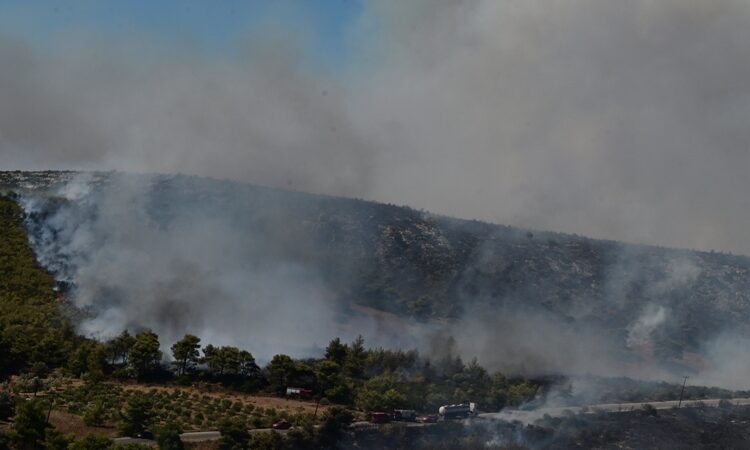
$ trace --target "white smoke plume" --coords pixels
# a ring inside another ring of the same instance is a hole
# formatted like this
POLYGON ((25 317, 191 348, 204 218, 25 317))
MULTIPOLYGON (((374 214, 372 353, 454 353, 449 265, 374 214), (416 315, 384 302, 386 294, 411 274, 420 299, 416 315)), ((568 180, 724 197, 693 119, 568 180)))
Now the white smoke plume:
POLYGON ((748 126, 750 63, 745 44, 750 40, 750 8, 745 1, 643 0, 503 1, 364 1, 361 16, 349 25, 342 62, 332 67, 308 64, 306 27, 280 16, 242 38, 230 56, 208 55, 186 45, 175 48, 157 37, 113 36, 100 31, 61 32, 49 47, 8 36, 0 37, 0 138, 0 165, 5 168, 86 168, 197 174, 410 205, 462 217, 661 245, 750 253, 744 225, 749 220, 747 204, 748 126))
MULTIPOLYGON (((126 328, 133 330, 149 328, 157 332, 166 347, 188 332, 200 336, 205 342, 217 345, 235 345, 252 350, 262 361, 278 353, 287 353, 297 356, 319 355, 331 338, 353 339, 359 333, 366 333, 374 342, 388 343, 388 335, 379 337, 373 321, 349 317, 350 323, 337 319, 344 312, 314 266, 287 258, 268 228, 248 225, 233 217, 233 210, 216 211, 216 204, 200 205, 200 197, 183 205, 170 205, 167 214, 153 177, 113 175, 110 180, 93 187, 96 181, 92 175, 81 175, 54 193, 64 199, 62 207, 51 209, 44 198, 31 195, 21 198, 28 215, 45 214, 44 218, 33 223, 32 241, 42 264, 54 272, 59 279, 73 283, 72 301, 90 314, 81 324, 81 331, 94 337, 109 338, 126 328)), ((277 216, 265 211, 242 211, 271 217, 272 224, 281 234, 292 218, 282 215, 277 216)), ((238 204, 230 199, 224 206, 238 204)), ((262 205, 271 210, 279 205, 262 205)))
POLYGON ((651 340, 652 333, 667 320, 667 309, 659 305, 649 305, 643 312, 637 321, 630 325, 628 329, 628 334, 626 342, 628 347, 632 348, 642 346, 648 344, 651 340))

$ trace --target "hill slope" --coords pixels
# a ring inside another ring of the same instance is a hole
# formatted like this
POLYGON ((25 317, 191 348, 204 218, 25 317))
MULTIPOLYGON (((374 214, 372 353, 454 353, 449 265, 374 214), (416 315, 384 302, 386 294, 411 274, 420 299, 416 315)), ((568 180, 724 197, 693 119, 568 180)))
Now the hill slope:
MULTIPOLYGON (((349 305, 360 305, 433 324, 455 321, 473 310, 503 312, 523 310, 555 318, 570 328, 592 327, 610 337, 622 351, 635 351, 644 357, 693 364, 692 353, 706 352, 707 344, 726 334, 750 337, 750 257, 634 245, 449 218, 407 208, 350 199, 327 197, 186 176, 0 172, 0 189, 20 193, 34 246, 44 266, 76 285, 79 306, 123 305, 133 306, 126 297, 136 294, 160 305, 159 309, 147 309, 164 322, 194 323, 194 315, 203 311, 192 297, 232 300, 247 295, 255 299, 268 298, 254 314, 264 313, 283 298, 294 297, 297 303, 286 305, 283 314, 296 314, 295 307, 316 310, 334 304, 337 321, 354 314, 349 305), (129 276, 122 278, 117 269, 146 262, 152 266, 146 275, 128 267, 129 276)), ((118 313, 119 326, 133 325, 135 318, 118 313)))
POLYGON ((22 220, 22 210, 10 199, 0 196, 0 270, 0 359, 4 362, 0 367, 0 379, 26 365, 37 361, 62 362, 73 335, 72 330, 58 307, 57 299, 53 289, 53 277, 40 268, 28 243, 22 220))

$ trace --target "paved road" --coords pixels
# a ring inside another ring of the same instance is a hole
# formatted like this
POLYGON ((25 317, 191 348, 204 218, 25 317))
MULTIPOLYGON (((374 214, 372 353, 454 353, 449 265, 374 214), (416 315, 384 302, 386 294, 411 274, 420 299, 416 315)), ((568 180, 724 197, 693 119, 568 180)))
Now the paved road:
MULTIPOLYGON (((534 410, 513 410, 507 409, 497 413, 479 413, 478 418, 492 420, 518 421, 524 423, 531 423, 545 415, 560 417, 570 413, 593 412, 623 412, 641 409, 644 405, 649 404, 657 409, 670 409, 678 406, 678 401, 666 401, 662 402, 612 403, 606 404, 596 404, 584 406, 555 407, 541 408, 534 410)), ((219 431, 186 432, 180 435, 183 442, 198 442, 219 440, 221 436, 219 431)), ((705 400, 687 400, 682 402, 682 407, 694 407, 702 405, 712 407, 717 407, 721 399, 707 399, 705 400)), ((116 438, 115 442, 121 444, 133 442, 154 443, 154 441, 130 438, 116 438)), ((728 399, 734 405, 741 406, 750 405, 750 398, 742 398, 738 399, 728 399)), ((420 427, 429 426, 435 424, 407 422, 406 427, 420 427)), ((375 427, 379 426, 368 422, 356 422, 353 426, 366 427, 375 427)), ((252 433, 262 433, 271 432, 270 428, 248 430, 252 433)), ((275 430, 280 433, 285 433, 289 430, 275 430)))
MULTIPOLYGON (((560 417, 566 414, 572 413, 589 412, 623 412, 641 409, 644 405, 648 404, 657 409, 670 409, 678 406, 679 401, 664 401, 662 402, 613 403, 605 404, 596 404, 584 406, 555 407, 543 408, 532 410, 504 410, 499 413, 482 413, 478 415, 480 418, 495 420, 518 421, 525 423, 530 423, 546 415, 554 417, 560 417)), ((721 399, 706 399, 704 400, 686 400, 682 401, 682 407, 694 407, 702 405, 712 407, 717 407, 721 399)), ((750 405, 750 398, 741 398, 737 399, 726 399, 734 405, 741 406, 750 405)))
MULTIPOLYGON (((219 431, 203 431, 199 432, 191 432, 183 433, 179 436, 183 442, 194 442, 215 441, 220 439, 221 435, 219 431)), ((114 440, 117 444, 134 443, 141 443, 152 444, 156 441, 151 440, 126 437, 114 438, 114 440)), ((261 429, 254 429, 248 430, 250 434, 271 432, 272 428, 265 428, 261 429)), ((280 433, 283 434, 290 430, 275 430, 280 433)))
POLYGON ((180 435, 182 442, 191 442, 212 441, 219 440, 221 436, 220 431, 203 431, 201 432, 194 432, 184 433, 180 435))

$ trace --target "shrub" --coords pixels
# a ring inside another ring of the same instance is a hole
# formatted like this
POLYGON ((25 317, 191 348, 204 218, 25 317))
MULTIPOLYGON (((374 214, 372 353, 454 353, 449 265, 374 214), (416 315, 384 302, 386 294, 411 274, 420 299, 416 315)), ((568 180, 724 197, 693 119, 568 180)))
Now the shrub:
POLYGON ((154 418, 153 405, 147 397, 140 395, 133 397, 129 400, 124 412, 121 414, 122 420, 120 427, 120 431, 127 436, 135 436, 142 433, 148 429, 152 423, 154 418))
POLYGON ((153 450, 153 449, 150 445, 138 443, 127 443, 125 444, 115 445, 114 449, 119 450, 153 450))
POLYGON ((157 443, 160 450, 183 450, 184 446, 180 438, 182 430, 181 428, 174 424, 169 424, 160 429, 157 433, 156 436, 157 443))
MULTIPOLYGON (((75 439, 73 434, 66 435, 55 429, 51 429, 46 432, 45 446, 47 450, 68 450, 70 445, 74 442, 75 439)), ((0 449, 3 449, 2 445, 0 445, 0 449)))
POLYGON ((109 450, 115 447, 114 441, 100 434, 88 434, 83 438, 69 445, 68 450, 109 450))
POLYGON ((250 434, 246 429, 244 423, 234 420, 225 420, 220 424, 219 429, 221 436, 218 446, 219 450, 231 450, 249 448, 250 434))
POLYGON ((649 404, 644 404, 641 409, 644 416, 650 416, 655 417, 659 414, 658 413, 656 409, 653 405, 649 404))
POLYGON ((83 421, 86 425, 91 426, 99 426, 103 425, 106 418, 106 409, 103 402, 100 399, 89 404, 84 411, 83 416, 83 421))
POLYGON ((37 448, 41 441, 45 440, 45 433, 47 426, 46 413, 43 405, 37 401, 23 401, 17 405, 13 426, 14 434, 14 439, 20 448, 37 448))
POLYGON ((0 420, 6 421, 15 414, 16 407, 14 398, 7 392, 3 391, 0 394, 0 420))
POLYGON ((253 415, 250 420, 250 424, 251 424, 253 428, 263 428, 265 424, 262 416, 258 415, 253 415))

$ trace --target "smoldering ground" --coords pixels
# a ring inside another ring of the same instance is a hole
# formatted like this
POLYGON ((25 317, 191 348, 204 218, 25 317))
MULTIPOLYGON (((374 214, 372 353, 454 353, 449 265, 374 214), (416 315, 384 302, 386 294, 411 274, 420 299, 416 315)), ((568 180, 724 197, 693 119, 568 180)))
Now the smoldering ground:
POLYGON ((689 1, 491 1, 363 1, 361 15, 348 24, 338 64, 311 63, 309 27, 302 18, 273 17, 240 38, 231 51, 217 55, 152 35, 113 35, 100 30, 58 31, 48 46, 11 34, 0 38, 0 57, 4 68, 0 80, 0 163, 6 168, 86 168, 191 173, 411 205, 457 216, 659 245, 746 252, 748 142, 750 138, 747 125, 750 63, 745 44, 750 39, 750 8, 743 0, 689 1))

